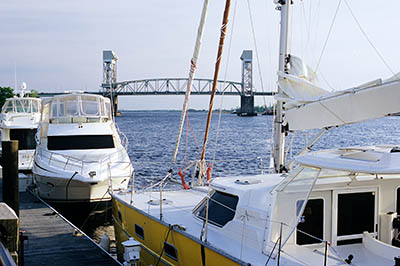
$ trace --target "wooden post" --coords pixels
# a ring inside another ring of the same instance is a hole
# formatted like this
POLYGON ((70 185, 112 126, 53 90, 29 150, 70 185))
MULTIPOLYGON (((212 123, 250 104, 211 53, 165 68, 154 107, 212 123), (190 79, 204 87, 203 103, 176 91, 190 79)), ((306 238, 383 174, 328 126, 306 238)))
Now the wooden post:
POLYGON ((14 210, 17 216, 19 217, 19 192, 18 169, 18 141, 13 140, 9 141, 2 141, 2 156, 3 178, 3 201, 14 210))

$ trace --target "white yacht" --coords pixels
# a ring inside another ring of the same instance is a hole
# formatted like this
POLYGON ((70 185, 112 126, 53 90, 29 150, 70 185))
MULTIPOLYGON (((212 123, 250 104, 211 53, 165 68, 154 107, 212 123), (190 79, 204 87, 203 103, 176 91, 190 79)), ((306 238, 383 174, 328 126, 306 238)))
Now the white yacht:
POLYGON ((31 172, 33 164, 33 159, 36 145, 35 136, 40 120, 40 116, 41 100, 38 98, 24 97, 24 88, 27 87, 23 85, 23 89, 20 97, 8 98, 2 108, 0 124, 1 136, 2 141, 17 140, 19 141, 18 161, 19 161, 19 171, 28 174, 31 172))
POLYGON ((36 140, 37 144, 33 170, 34 180, 38 188, 39 196, 50 201, 67 202, 94 202, 111 200, 108 192, 109 188, 115 190, 127 188, 129 181, 133 174, 133 168, 124 144, 128 144, 125 137, 121 140, 119 132, 112 118, 110 99, 98 95, 76 93, 56 96, 43 102, 42 115, 36 140))

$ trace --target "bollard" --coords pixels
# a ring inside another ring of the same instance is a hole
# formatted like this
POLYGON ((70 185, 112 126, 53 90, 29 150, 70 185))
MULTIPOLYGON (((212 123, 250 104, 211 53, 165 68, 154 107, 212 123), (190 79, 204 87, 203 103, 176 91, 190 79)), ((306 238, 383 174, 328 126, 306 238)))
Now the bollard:
POLYGON ((19 217, 19 198, 18 163, 18 141, 11 140, 13 141, 2 141, 2 156, 3 178, 3 201, 14 210, 17 216, 19 217))
POLYGON ((25 231, 20 230, 19 241, 20 239, 20 257, 19 255, 20 261, 19 266, 24 266, 24 249, 25 249, 24 245, 24 241, 27 240, 28 240, 28 236, 24 235, 24 233, 25 231))

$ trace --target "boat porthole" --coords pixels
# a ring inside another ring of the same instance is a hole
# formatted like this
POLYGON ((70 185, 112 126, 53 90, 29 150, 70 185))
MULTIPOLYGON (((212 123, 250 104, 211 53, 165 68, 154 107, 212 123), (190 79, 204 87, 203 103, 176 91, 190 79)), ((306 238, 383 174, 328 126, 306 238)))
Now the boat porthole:
POLYGON ((135 234, 139 237, 144 240, 144 231, 143 227, 139 226, 140 225, 135 224, 135 234))
POLYGON ((118 217, 121 223, 122 223, 122 215, 120 211, 118 211, 118 217))
POLYGON ((178 256, 176 247, 175 247, 167 242, 164 242, 164 246, 165 254, 169 257, 177 261, 178 260, 177 256, 178 256))

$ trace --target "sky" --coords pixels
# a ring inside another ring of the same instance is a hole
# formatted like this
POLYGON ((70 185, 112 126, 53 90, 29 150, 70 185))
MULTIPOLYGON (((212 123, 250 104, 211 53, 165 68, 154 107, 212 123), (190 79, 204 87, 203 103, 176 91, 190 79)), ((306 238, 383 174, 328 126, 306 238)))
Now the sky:
MULTIPOLYGON (((1 0, 0 5, 0 86, 14 86, 16 79, 19 87, 24 80, 29 88, 44 92, 62 92, 68 90, 98 91, 102 80, 102 50, 113 50, 118 56, 118 81, 157 78, 187 77, 203 1, 199 0, 148 0, 144 1, 130 0, 114 1, 92 0, 1 0)), ((321 86, 329 90, 339 90, 349 88, 379 78, 387 78, 400 71, 400 56, 398 52, 400 20, 398 16, 400 1, 396 0, 379 1, 347 0, 294 0, 290 45, 292 54, 300 56, 314 69, 318 66, 317 72, 320 76, 321 86), (327 42, 327 36, 339 3, 339 9, 327 42)), ((229 27, 219 79, 241 81, 241 65, 240 56, 243 50, 253 50, 253 77, 255 90, 261 91, 262 86, 267 92, 276 89, 279 42, 279 14, 272 0, 232 0, 229 27), (255 39, 253 34, 248 3, 254 25, 255 39)), ((224 0, 213 0, 210 4, 196 77, 212 79, 224 4, 224 0)), ((124 96, 119 99, 121 109, 181 109, 183 97, 175 96, 124 96)), ((208 96, 192 96, 190 107, 196 109, 207 109, 208 96)), ((224 97, 222 108, 227 109, 239 106, 240 100, 238 96, 224 97)), ((256 97, 256 105, 271 102, 270 98, 256 97)), ((221 97, 217 97, 215 108, 221 108, 221 97)))

